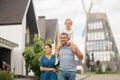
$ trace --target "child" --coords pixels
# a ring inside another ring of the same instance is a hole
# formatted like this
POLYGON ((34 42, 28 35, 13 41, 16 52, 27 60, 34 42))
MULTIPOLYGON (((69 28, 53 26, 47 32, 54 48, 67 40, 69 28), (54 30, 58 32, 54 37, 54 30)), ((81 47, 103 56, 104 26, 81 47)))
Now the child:
POLYGON ((63 32, 67 33, 69 37, 69 41, 73 41, 73 32, 71 28, 72 24, 73 23, 71 19, 66 19, 65 22, 65 30, 63 32))
MULTIPOLYGON (((69 40, 67 44, 68 45, 70 45, 70 42, 74 41, 73 40, 73 32, 71 28, 72 24, 73 23, 71 19, 66 19, 65 22, 65 30, 63 32, 68 34, 69 40)), ((57 65, 59 61, 58 56, 59 51, 60 47, 59 48, 57 45, 55 54, 56 58, 55 65, 57 65)), ((63 46, 60 44, 59 42, 59 46, 63 46)))

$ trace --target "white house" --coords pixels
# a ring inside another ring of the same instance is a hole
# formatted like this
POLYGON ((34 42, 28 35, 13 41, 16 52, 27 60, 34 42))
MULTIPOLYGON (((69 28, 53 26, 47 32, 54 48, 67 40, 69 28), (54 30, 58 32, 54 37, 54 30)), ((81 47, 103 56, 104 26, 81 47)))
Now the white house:
MULTIPOLYGON (((4 54, 2 50, 1 52, 2 48, 4 51, 8 51, 4 49, 9 49, 9 54, 7 54, 6 60, 9 56, 10 57, 8 62, 5 63, 9 64, 11 69, 10 69, 13 73, 14 71, 16 75, 21 75, 25 74, 24 71, 25 71, 24 68, 22 53, 23 53, 25 46, 25 40, 26 30, 26 26, 29 27, 30 31, 31 31, 30 36, 31 34, 31 40, 32 40, 33 36, 34 33, 38 33, 37 29, 36 20, 34 12, 34 8, 33 5, 32 0, 4 0, 0 1, 0 37, 7 40, 8 42, 15 43, 13 44, 18 46, 15 46, 17 48, 14 48, 14 45, 12 48, 8 48, 7 46, 2 46, 0 43, 0 53, 2 57, 4 54)), ((31 42, 32 44, 32 41, 29 41, 31 42)))
MULTIPOLYGON (((37 23, 35 14, 34 9, 33 1, 31 0, 1 0, 0 3, 0 62, 3 61, 7 64, 6 65, 10 66, 10 70, 16 74, 14 75, 25 75, 25 70, 24 63, 25 65, 24 60, 22 54, 26 45, 29 46, 33 44, 33 38, 35 33, 36 33, 42 36, 43 34, 39 31, 43 31, 44 28, 40 28, 40 27, 42 24, 37 23), (28 31, 29 33, 29 34, 27 33, 28 31)), ((48 39, 48 38, 52 39, 53 42, 58 39, 57 38, 58 34, 57 35, 58 30, 57 25, 57 20, 52 20, 52 23, 56 26, 50 25, 53 27, 49 27, 50 23, 51 25, 51 20, 46 22, 48 24, 44 31, 45 31, 46 35, 45 34, 46 38, 44 40, 48 39), (46 33, 46 29, 47 31, 48 33, 46 33), (52 32, 51 30, 52 28, 52 32), (50 29, 47 29, 48 28, 50 29)), ((42 27, 44 27, 43 25, 42 27)))

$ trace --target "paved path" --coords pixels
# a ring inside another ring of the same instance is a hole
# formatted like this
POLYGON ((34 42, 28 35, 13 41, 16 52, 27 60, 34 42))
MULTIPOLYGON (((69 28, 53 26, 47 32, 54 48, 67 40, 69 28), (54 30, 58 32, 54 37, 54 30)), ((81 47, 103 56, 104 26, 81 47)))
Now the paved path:
MULTIPOLYGON (((76 74, 76 80, 120 80, 120 74, 96 74, 92 75, 88 74, 76 74)), ((28 78, 30 79, 26 78, 17 78, 14 80, 35 80, 37 79, 28 78)))
POLYGON ((76 76, 76 80, 120 80, 120 75, 118 74, 96 74, 92 75, 86 74, 77 74, 76 76))

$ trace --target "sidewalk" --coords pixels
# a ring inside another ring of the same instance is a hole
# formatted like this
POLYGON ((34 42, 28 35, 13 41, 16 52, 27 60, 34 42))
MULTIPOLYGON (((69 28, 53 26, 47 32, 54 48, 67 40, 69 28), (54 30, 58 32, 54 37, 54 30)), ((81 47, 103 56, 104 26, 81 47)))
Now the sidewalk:
POLYGON ((77 74, 76 76, 76 80, 120 80, 120 75, 118 74, 93 74, 95 75, 87 74, 77 74))
MULTIPOLYGON (((76 74, 76 80, 120 80, 120 75, 118 74, 76 74)), ((15 78, 15 80, 35 80, 37 79, 29 78, 15 78)))

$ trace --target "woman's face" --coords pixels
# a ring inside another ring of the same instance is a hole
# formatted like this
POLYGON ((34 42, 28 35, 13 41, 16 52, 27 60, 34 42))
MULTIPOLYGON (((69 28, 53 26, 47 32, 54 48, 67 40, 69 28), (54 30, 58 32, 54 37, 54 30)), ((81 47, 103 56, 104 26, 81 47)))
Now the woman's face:
POLYGON ((47 44, 44 48, 46 54, 50 54, 52 50, 47 44))

